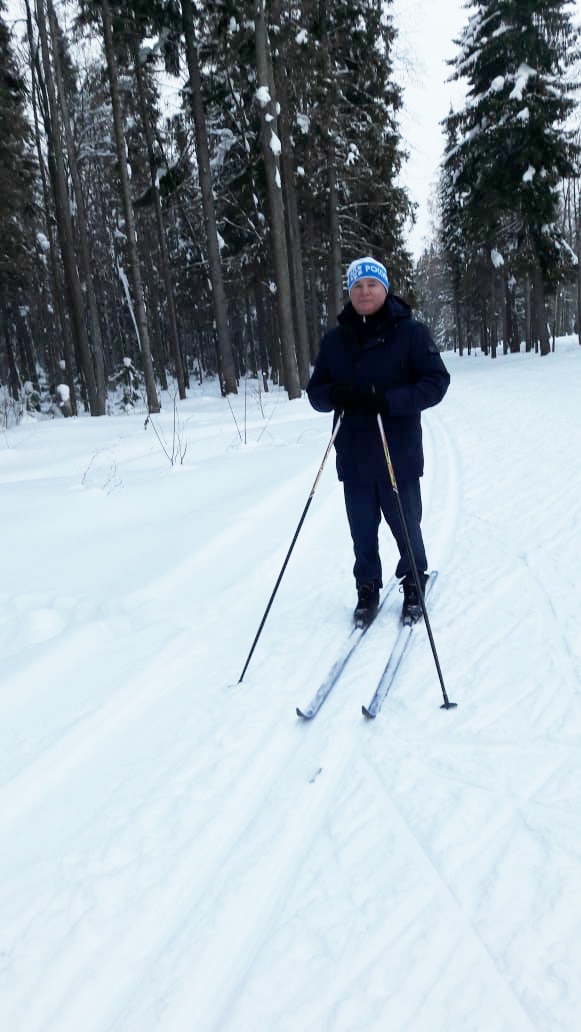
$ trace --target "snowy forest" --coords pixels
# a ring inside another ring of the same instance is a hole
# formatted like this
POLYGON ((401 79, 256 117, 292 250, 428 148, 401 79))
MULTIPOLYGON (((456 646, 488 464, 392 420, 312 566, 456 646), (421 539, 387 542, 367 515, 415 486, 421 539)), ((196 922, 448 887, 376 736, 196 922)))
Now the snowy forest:
POLYGON ((49 415, 102 414, 143 401, 151 414, 160 410, 160 392, 169 389, 181 400, 192 382, 218 376, 223 396, 237 392, 242 377, 282 385, 292 400, 305 388, 322 329, 334 321, 342 305, 344 265, 361 254, 372 254, 387 264, 394 292, 412 301, 442 349, 518 352, 523 348, 549 354, 553 336, 577 331, 581 301, 581 202, 579 184, 578 39, 572 3, 535 0, 486 0, 466 5, 466 24, 449 74, 466 85, 465 104, 445 119, 446 146, 439 171, 433 238, 416 264, 405 244, 414 208, 402 179, 406 153, 401 131, 402 87, 394 71, 393 53, 398 27, 387 3, 364 0, 236 0, 19 0, 10 7, 0 0, 0 423, 7 426, 27 410, 49 415))

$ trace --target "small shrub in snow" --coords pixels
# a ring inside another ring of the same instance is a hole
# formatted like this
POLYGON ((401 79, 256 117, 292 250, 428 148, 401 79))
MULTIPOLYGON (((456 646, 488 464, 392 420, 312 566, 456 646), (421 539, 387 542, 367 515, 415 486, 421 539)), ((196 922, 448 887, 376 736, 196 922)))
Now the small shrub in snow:
POLYGON ((144 388, 144 377, 134 365, 131 358, 125 356, 121 370, 109 376, 109 386, 114 394, 114 406, 125 411, 130 411, 140 402, 144 388))

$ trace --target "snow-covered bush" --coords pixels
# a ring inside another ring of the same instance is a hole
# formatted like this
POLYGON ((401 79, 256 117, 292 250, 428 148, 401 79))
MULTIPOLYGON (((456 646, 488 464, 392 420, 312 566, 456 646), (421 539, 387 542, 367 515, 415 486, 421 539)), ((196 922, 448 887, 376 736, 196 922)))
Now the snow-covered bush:
POLYGON ((124 357, 122 368, 109 377, 109 386, 114 395, 113 403, 115 407, 120 408, 125 411, 129 411, 137 405, 142 397, 144 389, 144 376, 134 365, 131 357, 124 357))

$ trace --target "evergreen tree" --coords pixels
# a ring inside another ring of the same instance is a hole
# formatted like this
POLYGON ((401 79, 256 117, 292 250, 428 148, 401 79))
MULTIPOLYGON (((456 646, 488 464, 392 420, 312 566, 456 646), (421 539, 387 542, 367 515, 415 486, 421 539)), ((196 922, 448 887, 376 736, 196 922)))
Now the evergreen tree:
POLYGON ((36 379, 35 356, 25 319, 25 288, 29 282, 34 266, 35 166, 31 150, 31 134, 25 111, 26 89, 13 53, 9 30, 3 18, 6 6, 0 1, 0 139, 2 143, 0 150, 0 382, 8 383, 13 399, 20 398, 24 381, 36 379))
POLYGON ((573 173, 577 150, 564 126, 573 107, 572 86, 565 73, 577 55, 577 34, 572 24, 568 0, 487 0, 477 4, 460 41, 460 52, 454 63, 454 77, 469 81, 465 109, 448 119, 448 127, 458 140, 446 153, 446 165, 455 167, 454 186, 462 213, 462 234, 482 259, 486 254, 492 265, 502 262, 508 275, 528 273, 533 281, 535 333, 544 354, 548 349, 544 296, 545 286, 559 262, 558 227, 558 189, 562 177, 573 173))
POLYGON ((402 100, 401 89, 393 79, 392 54, 396 34, 387 4, 378 4, 369 0, 319 0, 301 5, 304 31, 302 78, 291 76, 297 112, 307 123, 308 131, 296 134, 297 162, 306 172, 300 183, 306 211, 313 206, 318 247, 317 266, 323 270, 325 253, 331 253, 333 265, 329 276, 341 279, 343 266, 355 257, 369 252, 387 262, 394 285, 403 290, 411 285, 411 262, 403 241, 405 224, 414 214, 408 195, 398 182, 405 155, 397 122, 402 100))
POLYGON ((450 286, 455 327, 455 337, 460 353, 463 353, 465 315, 464 310, 464 281, 466 265, 466 243, 462 229, 462 212, 459 195, 456 189, 456 181, 458 173, 458 153, 456 145, 456 126, 451 112, 445 128, 447 133, 446 152, 449 156, 447 162, 441 167, 438 185, 438 209, 440 222, 439 235, 442 262, 446 269, 450 286))
POLYGON ((414 291, 418 316, 430 326, 435 341, 440 350, 445 350, 453 344, 455 350, 457 341, 455 330, 453 299, 450 290, 450 284, 442 254, 437 242, 433 242, 422 254, 416 265, 414 279, 414 291))
POLYGON ((339 218, 342 247, 345 262, 365 252, 385 257, 393 282, 402 288, 410 284, 410 258, 403 244, 404 225, 411 215, 411 204, 404 189, 398 183, 404 155, 397 119, 402 101, 402 90, 393 79, 392 52, 396 33, 386 4, 378 4, 373 0, 340 0, 332 6, 331 50, 338 105, 335 132, 340 197, 339 218))
POLYGON ((5 4, 0 0, 0 138, 2 142, 0 154, 0 283, 3 292, 13 288, 25 278, 33 256, 31 233, 31 218, 34 208, 35 163, 32 156, 30 127, 25 113, 26 90, 24 81, 19 72, 12 50, 9 30, 4 20, 5 4))
MULTIPOLYGON (((343 267, 355 255, 374 253, 388 263, 394 288, 405 289, 411 281, 409 257, 403 246, 403 228, 412 206, 397 181, 403 158, 397 121, 401 98, 391 67, 394 31, 387 7, 367 0, 178 0, 76 0, 74 30, 64 28, 63 6, 55 0, 27 0, 31 101, 43 232, 35 238, 19 213, 18 189, 25 195, 25 175, 10 172, 6 189, 0 180, 0 210, 9 232, 2 231, 5 257, 10 233, 23 228, 19 257, 5 263, 12 271, 30 262, 34 299, 25 315, 13 321, 13 338, 32 369, 36 339, 41 339, 50 383, 67 383, 72 413, 80 395, 93 412, 103 411, 104 387, 125 356, 144 369, 148 405, 157 408, 156 382, 166 387, 166 372, 175 372, 181 396, 187 381, 186 356, 199 375, 219 373, 224 392, 236 390, 237 378, 249 370, 284 384, 294 397, 306 383, 320 331, 343 303, 343 267), (160 83, 163 70, 182 76, 183 110, 165 121, 161 116, 160 83), (80 63, 77 46, 86 28, 92 44, 100 37, 104 52, 91 44, 80 63)), ((4 141, 17 134, 17 120, 10 115, 4 141)))

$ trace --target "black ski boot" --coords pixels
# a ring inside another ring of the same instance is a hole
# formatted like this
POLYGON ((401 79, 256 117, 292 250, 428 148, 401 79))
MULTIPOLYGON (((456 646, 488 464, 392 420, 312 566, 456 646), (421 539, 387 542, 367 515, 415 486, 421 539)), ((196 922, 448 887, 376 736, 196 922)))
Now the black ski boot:
MULTIPOLYGON (((404 600, 402 610, 402 623, 406 625, 414 624, 422 617, 423 613, 419 592, 414 579, 410 577, 405 577, 402 582, 404 596, 404 600)), ((424 592, 427 578, 420 574, 420 583, 424 592)))
POLYGON ((379 604, 379 588, 376 583, 371 582, 358 585, 358 600, 357 605, 354 611, 354 619, 356 627, 364 627, 369 625, 374 618, 377 612, 379 604))

